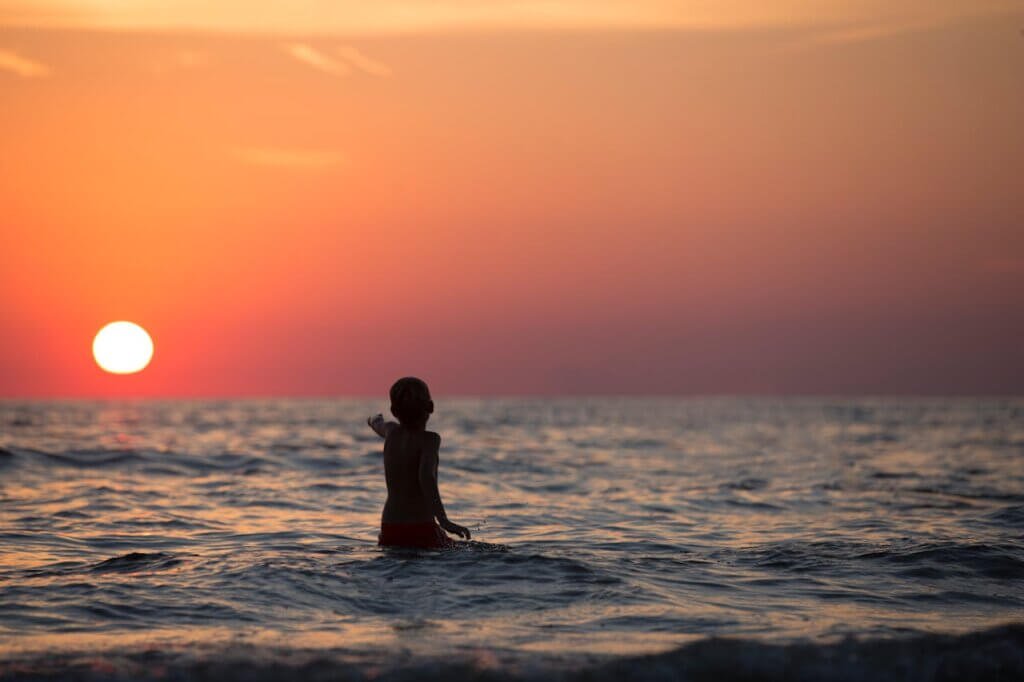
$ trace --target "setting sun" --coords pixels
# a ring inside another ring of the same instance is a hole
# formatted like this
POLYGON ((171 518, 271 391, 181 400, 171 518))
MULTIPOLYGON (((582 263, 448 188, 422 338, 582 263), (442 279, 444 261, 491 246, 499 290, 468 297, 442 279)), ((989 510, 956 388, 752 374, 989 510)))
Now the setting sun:
POLYGON ((139 372, 147 366, 152 358, 154 346, 150 336, 142 327, 132 322, 124 321, 116 321, 106 325, 98 332, 93 342, 93 355, 99 367, 108 372, 118 374, 129 374, 139 372))

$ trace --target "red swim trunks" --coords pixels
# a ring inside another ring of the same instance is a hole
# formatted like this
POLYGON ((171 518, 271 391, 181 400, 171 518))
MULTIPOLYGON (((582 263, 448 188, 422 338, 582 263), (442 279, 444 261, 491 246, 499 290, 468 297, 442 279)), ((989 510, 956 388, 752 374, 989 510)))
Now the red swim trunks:
POLYGON ((437 549, 449 548, 454 546, 454 541, 447 536, 435 522, 425 522, 403 523, 382 522, 379 537, 379 546, 396 546, 437 549))

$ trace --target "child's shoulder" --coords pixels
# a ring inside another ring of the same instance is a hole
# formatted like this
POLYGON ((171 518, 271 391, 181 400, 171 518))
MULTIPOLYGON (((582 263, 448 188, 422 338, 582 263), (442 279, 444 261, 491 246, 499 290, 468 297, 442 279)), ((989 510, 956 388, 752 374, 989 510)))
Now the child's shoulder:
POLYGON ((439 450, 441 440, 441 436, 437 432, 429 431, 423 431, 422 440, 421 442, 425 444, 425 446, 432 450, 439 450))

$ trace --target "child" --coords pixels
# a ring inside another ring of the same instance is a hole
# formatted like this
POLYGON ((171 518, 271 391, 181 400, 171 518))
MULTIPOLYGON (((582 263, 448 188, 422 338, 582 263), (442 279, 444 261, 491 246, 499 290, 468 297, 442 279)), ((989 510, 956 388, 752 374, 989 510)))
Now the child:
POLYGON ((441 528, 469 540, 470 530, 449 520, 443 506, 437 484, 438 459, 440 435, 424 429, 434 407, 427 385, 419 378, 405 377, 397 381, 390 389, 391 412, 400 422, 386 422, 380 413, 368 419, 369 426, 385 440, 383 455, 388 496, 383 509, 379 545, 401 546, 425 548, 449 548, 456 544, 441 528))

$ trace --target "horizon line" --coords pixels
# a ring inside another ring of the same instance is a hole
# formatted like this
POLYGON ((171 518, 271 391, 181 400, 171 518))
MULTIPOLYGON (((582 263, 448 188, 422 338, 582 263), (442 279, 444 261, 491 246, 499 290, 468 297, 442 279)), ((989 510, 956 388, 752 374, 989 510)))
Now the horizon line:
MULTIPOLYGON (((610 393, 525 393, 439 393, 432 397, 448 400, 513 400, 634 399, 643 400, 776 399, 867 400, 941 400, 945 399, 980 400, 1023 400, 1024 393, 923 393, 919 392, 853 393, 790 392, 782 393, 753 392, 749 393, 654 393, 632 392, 610 393)), ((291 400, 302 401, 362 400, 388 399, 385 391, 378 394, 357 393, 343 394, 229 394, 112 396, 84 395, 40 396, 0 396, 0 403, 25 402, 126 402, 195 401, 199 402, 291 400)))

